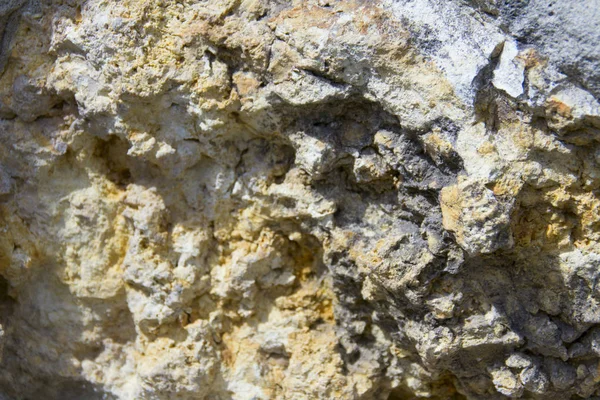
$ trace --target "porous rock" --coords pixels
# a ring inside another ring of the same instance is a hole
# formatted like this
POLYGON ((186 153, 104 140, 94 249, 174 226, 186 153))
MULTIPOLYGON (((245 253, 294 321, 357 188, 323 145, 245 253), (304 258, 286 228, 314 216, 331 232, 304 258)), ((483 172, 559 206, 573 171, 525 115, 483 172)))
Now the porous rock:
POLYGON ((561 399, 600 396, 600 206, 599 1, 427 0, 213 0, 11 0, 0 3, 0 397, 8 399, 447 399, 561 399))

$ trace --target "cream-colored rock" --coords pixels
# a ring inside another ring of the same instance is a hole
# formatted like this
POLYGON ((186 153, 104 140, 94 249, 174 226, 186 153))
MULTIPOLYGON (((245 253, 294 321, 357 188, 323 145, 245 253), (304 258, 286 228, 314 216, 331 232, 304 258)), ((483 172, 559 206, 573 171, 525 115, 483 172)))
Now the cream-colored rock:
MULTIPOLYGON (((569 1, 549 7, 534 2, 524 11, 515 2, 406 0, 354 1, 215 0, 33 1, 10 0, 0 5, 0 399, 195 399, 413 399, 588 398, 600 395, 597 351, 600 297, 596 289, 600 259, 600 190, 599 109, 592 64, 598 60, 589 44, 598 42, 580 29, 558 45, 522 28, 522 18, 533 18, 547 37, 559 42, 552 15, 569 20, 569 1)), ((580 24, 591 32, 597 28, 591 11, 580 24)))

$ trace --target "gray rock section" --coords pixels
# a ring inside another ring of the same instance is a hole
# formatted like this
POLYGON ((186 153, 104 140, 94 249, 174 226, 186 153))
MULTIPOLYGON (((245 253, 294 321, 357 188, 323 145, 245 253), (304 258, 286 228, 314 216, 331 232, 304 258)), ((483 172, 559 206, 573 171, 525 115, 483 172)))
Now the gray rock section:
POLYGON ((565 75, 574 83, 592 92, 596 97, 600 97, 600 0, 572 1, 528 0, 502 0, 496 1, 482 0, 473 2, 498 20, 500 26, 518 41, 521 46, 532 46, 539 50, 559 71, 565 75))
POLYGON ((11 44, 13 36, 18 26, 18 22, 20 17, 20 9, 26 4, 27 0, 4 0, 0 5, 0 76, 3 72, 11 49, 11 44))

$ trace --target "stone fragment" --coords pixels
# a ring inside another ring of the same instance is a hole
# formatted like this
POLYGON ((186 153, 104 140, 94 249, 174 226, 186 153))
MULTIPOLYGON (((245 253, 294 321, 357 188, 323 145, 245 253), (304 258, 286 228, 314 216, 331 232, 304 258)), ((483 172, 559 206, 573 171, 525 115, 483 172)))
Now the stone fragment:
POLYGON ((510 96, 515 98, 520 96, 523 92, 524 74, 525 66, 523 62, 519 57, 519 52, 515 41, 507 41, 503 43, 503 48, 498 65, 494 71, 492 82, 495 87, 506 92, 510 96))
POLYGON ((499 249, 506 249, 511 247, 513 243, 510 227, 510 207, 497 200, 492 191, 486 188, 482 181, 459 178, 459 182, 455 185, 444 188, 441 192, 440 199, 444 227, 449 230, 455 232, 457 241, 462 248, 472 255, 491 253, 499 249))
POLYGON ((509 369, 505 368, 500 368, 498 369, 494 369, 491 373, 494 385, 497 391, 501 394, 510 397, 519 397, 523 394, 524 388, 521 382, 509 369))

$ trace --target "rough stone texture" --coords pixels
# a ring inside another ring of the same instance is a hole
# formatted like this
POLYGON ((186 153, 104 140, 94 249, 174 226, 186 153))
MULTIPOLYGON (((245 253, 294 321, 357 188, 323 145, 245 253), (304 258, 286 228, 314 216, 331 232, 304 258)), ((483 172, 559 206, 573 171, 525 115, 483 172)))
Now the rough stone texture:
POLYGON ((412 399, 593 398, 600 395, 600 185, 600 2, 523 0, 307 0, 3 0, 0 5, 0 397, 7 399, 412 399))

